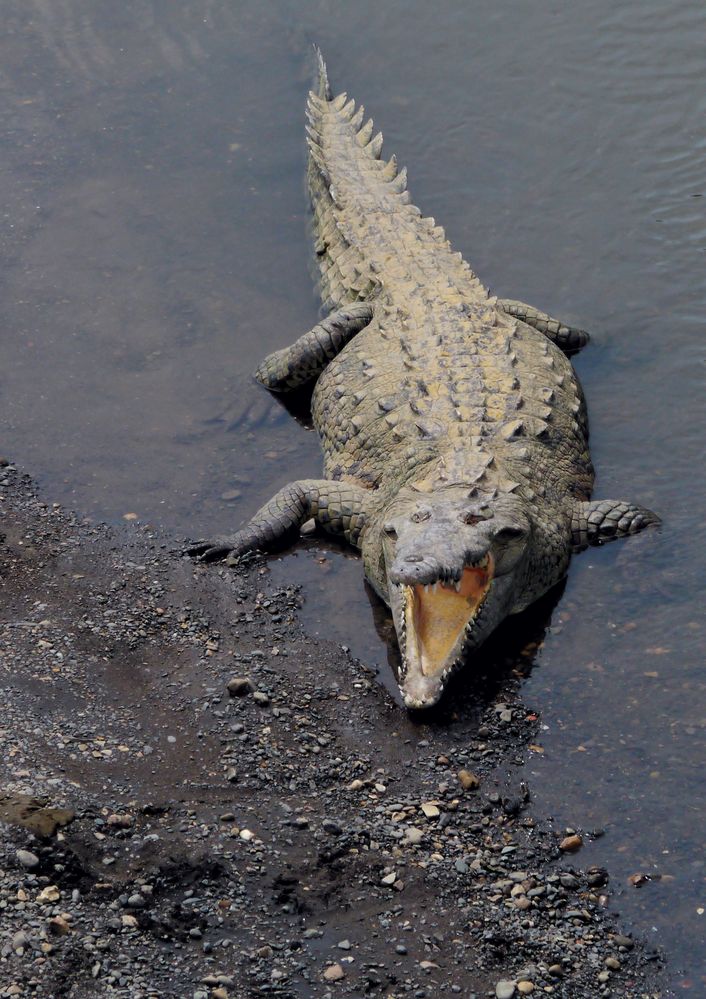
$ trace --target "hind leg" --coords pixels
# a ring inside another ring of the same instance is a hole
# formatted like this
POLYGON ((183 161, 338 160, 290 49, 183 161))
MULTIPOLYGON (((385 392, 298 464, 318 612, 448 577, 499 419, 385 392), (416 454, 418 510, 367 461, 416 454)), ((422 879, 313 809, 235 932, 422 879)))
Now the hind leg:
POLYGON ((300 387, 316 379, 326 366, 358 332, 370 323, 373 313, 372 305, 362 302, 356 302, 335 311, 288 347, 268 355, 256 370, 255 377, 270 391, 283 392, 300 387))
POLYGON ((505 299, 498 299, 498 306, 501 310, 543 333, 563 351, 568 354, 578 352, 589 340, 589 334, 581 329, 568 326, 531 306, 515 300, 505 299))

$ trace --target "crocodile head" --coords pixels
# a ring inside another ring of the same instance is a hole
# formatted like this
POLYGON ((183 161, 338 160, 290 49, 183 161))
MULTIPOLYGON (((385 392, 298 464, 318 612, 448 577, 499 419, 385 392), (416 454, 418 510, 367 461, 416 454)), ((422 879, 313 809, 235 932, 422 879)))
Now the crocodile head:
POLYGON ((380 591, 391 607, 402 659, 399 684, 407 708, 425 708, 437 703, 452 672, 462 663, 467 653, 482 644, 503 618, 524 608, 528 602, 524 589, 532 537, 532 526, 519 497, 509 494, 491 499, 469 498, 469 488, 449 487, 423 496, 404 489, 386 510, 378 526, 380 591))

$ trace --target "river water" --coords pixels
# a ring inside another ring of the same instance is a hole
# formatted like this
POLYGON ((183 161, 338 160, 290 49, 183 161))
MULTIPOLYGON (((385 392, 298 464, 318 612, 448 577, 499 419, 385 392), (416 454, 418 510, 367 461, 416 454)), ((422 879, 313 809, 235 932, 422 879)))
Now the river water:
MULTIPOLYGON (((673 987, 694 997, 706 993, 706 868, 704 864, 704 503, 704 344, 706 236, 706 8, 684 0, 533 4, 320 2, 6 0, 0 42, 0 330, 2 449, 40 481, 45 495, 90 517, 117 522, 127 514, 190 537, 231 530, 287 479, 320 474, 317 439, 259 391, 248 376, 264 353, 286 344, 318 319, 318 302, 312 286, 304 183, 303 107, 312 69, 310 42, 322 45, 334 83, 365 103, 386 135, 386 151, 408 165, 413 200, 438 220, 495 294, 523 299, 591 330, 593 344, 575 361, 588 397, 598 495, 632 497, 664 515, 663 530, 576 557, 564 593, 547 613, 546 632, 522 693, 543 719, 542 748, 526 765, 537 813, 557 823, 607 831, 581 853, 581 862, 605 864, 612 875, 616 907, 634 930, 667 951, 673 987), (636 872, 654 876, 639 889, 627 881, 636 872)), ((388 682, 387 648, 376 629, 358 563, 339 552, 308 549, 271 565, 274 578, 304 582, 306 627, 346 644, 388 682)))

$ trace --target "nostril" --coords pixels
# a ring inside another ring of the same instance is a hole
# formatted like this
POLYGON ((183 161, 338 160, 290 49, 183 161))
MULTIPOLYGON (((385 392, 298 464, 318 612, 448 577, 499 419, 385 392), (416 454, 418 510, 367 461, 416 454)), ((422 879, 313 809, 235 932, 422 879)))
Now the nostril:
POLYGON ((406 556, 405 557, 404 561, 408 563, 418 563, 423 560, 422 556, 418 555, 411 554, 406 556))

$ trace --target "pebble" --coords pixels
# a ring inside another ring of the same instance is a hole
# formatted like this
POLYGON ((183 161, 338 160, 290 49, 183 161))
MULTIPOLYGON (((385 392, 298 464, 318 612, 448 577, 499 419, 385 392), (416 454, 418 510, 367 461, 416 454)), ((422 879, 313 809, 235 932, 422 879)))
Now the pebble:
POLYGON ((397 944, 395 948, 396 953, 400 955, 406 955, 408 952, 407 947, 403 944, 397 944))
POLYGON ((418 845, 424 837, 424 831, 416 827, 410 826, 405 832, 404 843, 411 845, 418 845))
POLYGON ((620 961, 613 957, 611 955, 605 959, 604 963, 607 968, 614 971, 620 970, 621 966, 620 961))
POLYGON ((530 981, 520 981, 517 985, 517 990, 520 994, 524 995, 528 995, 532 993, 535 988, 534 984, 530 981))
POLYGON ((340 964, 336 963, 327 967, 323 972, 323 978, 327 981, 334 982, 342 980, 345 976, 345 972, 340 964))
POLYGON ((254 687, 251 680, 246 677, 234 677, 227 682, 226 687, 229 694, 234 697, 241 697, 253 692, 254 687))
POLYGON ((47 904, 58 901, 60 898, 60 892, 56 885, 48 885, 37 896, 36 901, 40 904, 47 904))
POLYGON ((618 934, 612 935, 612 940, 615 945, 619 947, 622 947, 628 950, 632 949, 634 946, 634 941, 630 937, 618 934))
POLYGON ((58 936, 66 935, 71 932, 71 927, 67 919, 62 916, 58 915, 49 920, 48 927, 51 933, 58 936))
POLYGON ((496 999, 512 999, 516 990, 514 981, 502 980, 496 984, 495 993, 496 999))
POLYGON ((396 880, 397 876, 395 872, 393 872, 386 875, 381 878, 381 883, 384 885, 389 886, 394 884, 396 880))
POLYGON ((30 941, 28 935, 23 931, 17 931, 12 938, 12 949, 15 951, 21 950, 27 947, 30 941))
POLYGON ((29 870, 36 868, 40 862, 38 857, 33 852, 21 849, 16 851, 16 857, 21 866, 29 870))
POLYGON ((421 804, 421 809, 424 815, 428 818, 434 818, 440 816, 440 811, 438 807, 431 802, 426 802, 421 804))
POLYGON ((559 849, 563 852, 574 852, 578 850, 582 847, 583 843, 582 837, 577 834, 573 834, 565 837, 559 844, 559 849))
POLYGON ((343 950, 351 950, 351 944, 350 940, 346 939, 345 940, 339 941, 336 948, 343 950))
POLYGON ((270 699, 268 695, 263 691, 257 690, 253 695, 253 701, 262 707, 267 707, 270 703, 270 699))
POLYGON ((480 787, 481 782, 479 777, 473 773, 462 768, 457 774, 459 782, 464 790, 474 790, 480 787))

